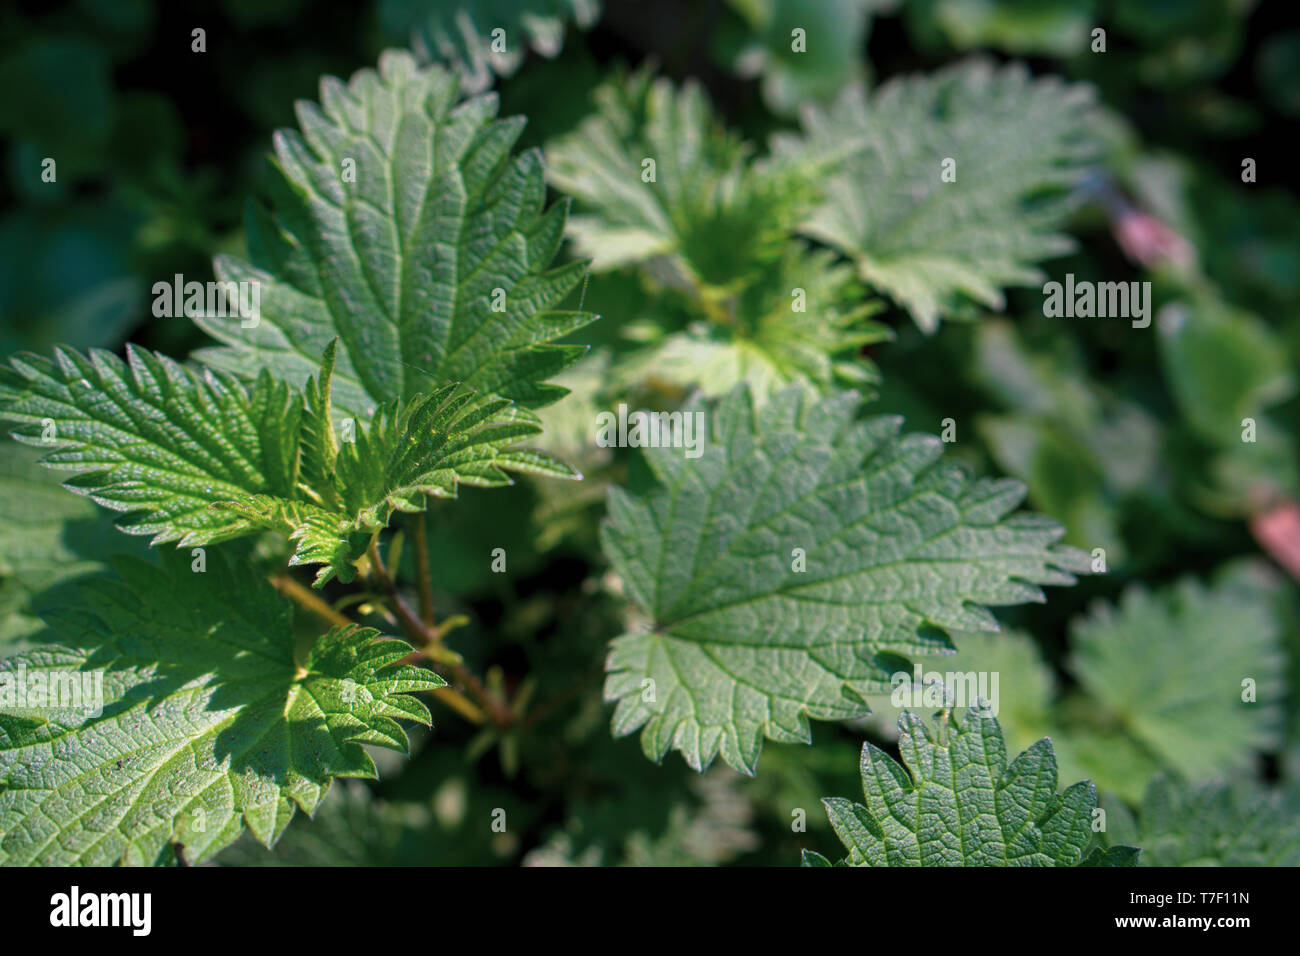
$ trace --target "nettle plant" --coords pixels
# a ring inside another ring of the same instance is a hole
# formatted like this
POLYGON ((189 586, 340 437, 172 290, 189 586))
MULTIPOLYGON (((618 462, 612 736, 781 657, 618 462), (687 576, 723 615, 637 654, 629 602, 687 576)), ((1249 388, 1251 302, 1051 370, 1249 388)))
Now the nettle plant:
MULTIPOLYGON (((758 773, 764 741, 811 743, 810 722, 860 719, 912 662, 961 650, 962 634, 999 629, 991 608, 1037 601, 1093 566, 1051 519, 1017 510, 1026 490, 1018 481, 977 478, 945 459, 940 438, 904 432, 901 418, 871 413, 865 390, 880 378, 862 350, 893 335, 871 316, 891 302, 932 333, 942 316, 1002 305, 1002 287, 1040 280, 1034 263, 1069 247, 1059 229, 1095 147, 1089 90, 975 62, 843 97, 761 155, 722 126, 702 92, 640 71, 601 87, 595 114, 545 150, 512 151, 525 120, 499 118, 493 94, 461 98, 455 74, 393 51, 346 83, 326 77, 318 104, 299 104, 299 130, 276 134, 265 201, 247 215, 247 258, 218 257, 216 279, 259 289, 257 316, 194 318, 219 343, 181 362, 142 348, 13 356, 0 381, 0 413, 72 491, 117 512, 120 531, 148 537, 154 554, 116 557, 45 618, 48 630, 0 664, 0 678, 28 695, 0 711, 0 863, 158 864, 209 860, 246 830, 272 847, 299 809, 313 815, 336 778, 377 776, 370 747, 408 750, 406 723, 430 724, 425 693, 502 742, 530 716, 530 692, 473 673, 453 645, 459 616, 435 617, 422 511, 455 507, 460 487, 505 487, 519 476, 556 483, 543 496, 580 495, 575 457, 605 497, 599 542, 626 606, 624 634, 610 634, 604 689, 615 737, 636 733, 652 762, 675 750, 697 771, 719 759, 747 776, 758 773), (622 397, 700 421, 705 442, 697 457, 665 440, 639 451, 645 466, 621 475, 592 445, 595 412, 622 397), (595 314, 560 308, 582 282, 617 270, 689 320, 641 327, 619 350, 580 343, 595 314), (94 707, 71 705, 60 692, 97 674, 94 707), (547 199, 547 181, 579 205, 547 199), (578 257, 556 263, 566 235, 578 257), (346 583, 355 597, 321 598, 346 583), (313 574, 309 588, 285 564, 313 574)), ((998 722, 977 706, 935 717, 900 716, 902 766, 871 744, 862 748, 863 803, 828 797, 825 807, 853 865, 1132 864, 1138 852, 1105 836, 1096 787, 1084 781, 1058 791, 1056 756, 1045 739, 1010 761, 998 722)), ((603 504, 588 494, 575 513, 593 520, 603 504)))

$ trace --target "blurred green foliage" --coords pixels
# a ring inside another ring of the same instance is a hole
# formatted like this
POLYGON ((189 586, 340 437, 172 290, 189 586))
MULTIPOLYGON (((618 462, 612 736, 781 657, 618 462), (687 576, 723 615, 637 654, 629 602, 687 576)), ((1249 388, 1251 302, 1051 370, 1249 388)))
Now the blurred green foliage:
MULTIPOLYGON (((919 331, 902 308, 875 303, 867 339, 845 336, 880 411, 907 415, 909 431, 957 426, 952 453, 981 471, 1024 479, 1032 506, 1065 524, 1068 543, 1105 552, 1106 571, 1038 606, 1001 615, 1012 633, 979 640, 958 660, 1002 673, 1003 722, 1012 751, 1053 733, 1066 783, 1090 774, 1114 806, 1131 806, 1130 830, 1171 833, 1219 800, 1244 818, 1253 805, 1216 789, 1160 803, 1166 772, 1200 786, 1228 774, 1292 796, 1300 789, 1300 593, 1250 529, 1299 493, 1300 209, 1289 151, 1300 111, 1300 32, 1285 3, 1244 0, 814 0, 665 0, 651 19, 643 3, 522 0, 479 8, 483 25, 525 23, 529 49, 473 79, 530 120, 523 142, 587 151, 596 92, 649 61, 676 83, 698 82, 730 134, 757 145, 793 128, 800 106, 829 103, 845 84, 937 69, 975 50, 1095 86, 1107 116, 1101 173, 1081 188, 1068 230, 1079 248, 1043 266, 1049 275, 1152 282, 1154 323, 1143 331, 1122 320, 1046 318, 1038 289, 1009 290, 1002 315, 956 309, 933 336, 919 331), (1218 711, 1198 700, 1206 670, 1257 677, 1261 704, 1209 723, 1217 746, 1198 749, 1179 708, 1209 720, 1218 711), (791 28, 835 39, 805 56, 790 52, 791 28), (1257 442, 1240 440, 1245 418, 1256 421, 1257 442), (1094 28, 1105 28, 1106 52, 1092 52, 1094 28), (1255 161, 1255 181, 1242 181, 1244 159, 1255 161)), ((297 818, 273 855, 239 845, 225 863, 793 864, 802 848, 834 849, 819 797, 858 792, 857 755, 863 736, 889 747, 894 723, 886 701, 868 722, 817 727, 814 747, 769 744, 755 780, 718 766, 700 778, 674 758, 654 767, 632 739, 611 740, 599 686, 606 640, 622 631, 623 605, 595 538, 606 483, 639 480, 636 456, 590 445, 591 419, 612 402, 672 405, 691 383, 679 359, 713 343, 729 271, 652 275, 615 262, 570 297, 604 318, 576 339, 597 346, 584 363, 558 379, 575 391, 542 415, 555 450, 587 474, 583 486, 527 484, 434 507, 424 516, 439 616, 468 615, 454 644, 470 664, 514 693, 533 682, 547 702, 502 737, 483 737, 435 704, 435 730, 415 736, 411 763, 381 759, 381 782, 338 787, 314 821, 297 818), (511 574, 490 574, 486 555, 504 546, 511 574), (504 834, 489 828, 496 809, 509 821, 504 834)), ((0 14, 0 352, 120 346, 128 339, 181 356, 210 343, 187 321, 151 317, 149 288, 176 273, 206 280, 216 253, 243 253, 241 219, 275 127, 293 122, 293 100, 313 96, 322 73, 349 74, 392 44, 482 67, 484 53, 452 1, 340 4, 325 16, 303 0, 230 0, 201 6, 156 0, 9 3, 0 14), (206 53, 192 51, 193 29, 206 30, 206 53), (45 158, 57 161, 57 181, 41 181, 45 158)), ((37 605, 132 539, 92 531, 94 508, 68 496, 45 554, 0 550, 0 634, 15 641, 32 633, 37 605)), ((12 522, 43 503, 53 485, 6 443, 0 506, 12 522)), ((689 203, 676 219, 680 261, 728 262, 736 247, 690 246, 689 203)), ((844 312, 864 291, 838 277, 825 297, 844 312)), ((1164 842, 1159 858, 1179 863, 1211 853, 1164 842)), ((831 378, 792 359, 790 377, 831 378)), ((773 335, 769 350, 789 360, 792 345, 773 335)), ((724 161, 749 161, 737 139, 724 161)))

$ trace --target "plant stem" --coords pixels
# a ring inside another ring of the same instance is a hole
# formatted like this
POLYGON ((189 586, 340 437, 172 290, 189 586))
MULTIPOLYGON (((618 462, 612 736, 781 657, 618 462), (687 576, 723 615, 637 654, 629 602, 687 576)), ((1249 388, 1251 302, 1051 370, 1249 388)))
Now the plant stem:
POLYGON ((477 724, 482 724, 486 722, 487 718, 483 711, 467 698, 451 687, 444 687, 434 690, 433 694, 472 723, 477 724))
MULTIPOLYGON (((280 592, 305 609, 330 624, 337 626, 354 625, 353 621, 332 607, 317 595, 287 574, 275 574, 269 580, 280 592)), ((470 701, 450 686, 434 690, 433 694, 454 710, 474 723, 481 724, 487 721, 484 713, 470 701)))
MULTIPOLYGON (((439 642, 439 635, 436 628, 426 626, 397 590, 396 584, 385 567, 380 556, 376 539, 371 541, 368 551, 372 573, 383 591, 388 595, 395 613, 402 627, 422 648, 439 642)), ((465 665, 434 660, 435 669, 443 670, 466 689, 469 694, 498 727, 507 727, 513 723, 514 716, 504 702, 490 691, 465 665)))
POLYGON ((354 623, 347 617, 332 607, 316 594, 286 574, 277 574, 270 577, 271 583, 283 594, 302 607, 328 623, 338 626, 346 626, 354 623))
POLYGON ((428 554, 427 533, 424 513, 414 515, 413 541, 415 550, 421 617, 427 627, 433 628, 435 623, 432 593, 432 581, 428 554))

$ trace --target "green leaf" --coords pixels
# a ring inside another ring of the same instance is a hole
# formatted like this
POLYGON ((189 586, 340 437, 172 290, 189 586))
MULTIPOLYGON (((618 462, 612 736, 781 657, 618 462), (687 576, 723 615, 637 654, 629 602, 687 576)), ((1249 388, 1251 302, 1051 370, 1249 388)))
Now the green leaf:
POLYGON ((606 83, 595 91, 597 113, 547 147, 549 179, 559 188, 578 198, 587 212, 570 220, 569 231, 582 255, 591 256, 594 271, 653 261, 652 274, 668 285, 686 289, 710 308, 740 291, 781 258, 788 239, 818 196, 818 177, 824 170, 825 160, 752 160, 749 146, 723 128, 699 85, 689 82, 680 88, 644 70, 606 83))
POLYGON ((357 780, 339 781, 310 817, 298 813, 270 852, 248 834, 218 855, 215 862, 222 866, 402 867, 434 865, 444 867, 499 865, 518 861, 522 847, 517 840, 501 840, 501 834, 479 825, 482 820, 504 811, 510 827, 531 833, 541 823, 542 809, 535 800, 510 787, 507 780, 497 785, 479 778, 472 764, 454 747, 423 746, 409 763, 400 755, 387 752, 375 753, 383 779, 376 785, 357 780))
POLYGON ((1259 418, 1267 408, 1293 396, 1297 386, 1283 344, 1256 315, 1229 307, 1211 297, 1203 297, 1190 307, 1175 307, 1162 316, 1158 341, 1165 378, 1182 415, 1199 436, 1216 447, 1241 446, 1243 417, 1259 418))
POLYGON ((1138 791, 1161 765, 1194 779, 1247 769, 1255 753, 1277 743, 1285 691, 1285 662, 1279 646, 1277 624, 1267 607, 1256 596, 1225 586, 1209 589, 1189 578, 1155 594, 1138 585, 1126 589, 1117 606, 1100 604, 1071 628, 1073 653, 1068 666, 1094 703, 1156 759, 1148 758, 1145 778, 1133 781, 1138 791), (1252 692, 1247 702, 1246 680, 1252 692))
MULTIPOLYGON (((905 709, 926 719, 933 717, 949 703, 936 692, 933 697, 934 708, 925 699, 926 681, 939 680, 949 694, 965 693, 964 674, 986 674, 991 716, 998 718, 1007 747, 1018 752, 1044 736, 1055 736, 1056 681, 1052 670, 1043 660, 1037 644, 1024 632, 1005 630, 999 633, 964 633, 952 635, 960 650, 953 655, 922 662, 921 690, 914 688, 913 672, 907 672, 908 682, 895 687, 889 697, 873 697, 870 702, 872 709, 869 726, 880 736, 893 740, 897 732, 899 718, 905 709)), ((964 703, 959 699, 953 702, 960 707, 964 703)))
POLYGON ((428 708, 408 694, 445 686, 433 672, 398 663, 411 649, 368 628, 335 628, 316 641, 303 660, 295 660, 290 608, 250 567, 229 563, 213 551, 202 574, 193 572, 183 556, 164 553, 163 566, 128 558, 116 564, 122 581, 97 578, 84 588, 84 602, 50 618, 63 643, 46 644, 0 663, 0 861, 11 864, 66 865, 149 864, 168 856, 170 844, 180 844, 188 862, 202 861, 235 839, 246 825, 265 846, 274 843, 298 807, 311 814, 336 777, 374 777, 377 770, 363 743, 406 752, 409 743, 398 719, 429 724, 428 708), (43 702, 29 692, 41 678, 50 688, 79 678, 90 683, 85 697, 43 702))
POLYGON ((270 209, 254 206, 246 222, 251 263, 223 255, 214 263, 219 280, 258 283, 261 313, 254 328, 239 318, 195 317, 197 323, 226 346, 199 351, 198 359, 243 376, 262 369, 297 386, 315 372, 323 350, 336 338, 340 341, 332 400, 342 412, 367 421, 381 405, 407 401, 452 381, 532 407, 556 400, 565 390, 543 381, 580 358, 586 347, 552 343, 595 318, 589 314, 552 310, 584 274, 581 261, 549 269, 565 228, 566 205, 544 208, 545 190, 540 152, 508 153, 523 128, 523 118, 497 120, 495 95, 456 102, 457 78, 437 67, 419 70, 410 56, 390 50, 381 57, 378 70, 361 70, 346 85, 329 76, 321 82, 321 105, 299 103, 300 131, 280 130, 269 170, 270 209))
POLYGON ((1190 303, 1170 305, 1161 311, 1158 342, 1163 375, 1184 422, 1200 442, 1215 450, 1204 467, 1209 480, 1195 490, 1201 508, 1220 514, 1251 515, 1282 495, 1293 494, 1300 481, 1300 468, 1288 424, 1272 414, 1269 409, 1293 398, 1297 385, 1283 342, 1255 314, 1231 307, 1209 293, 1196 294, 1190 303))
MULTIPOLYGON (((1134 865, 1138 854, 1132 847, 1093 850, 1093 814, 1098 802, 1096 787, 1084 780, 1057 794, 1057 766, 1050 739, 1041 739, 1009 764, 998 721, 967 709, 956 724, 940 718, 931 729, 917 716, 906 711, 899 719, 902 766, 873 744, 865 743, 860 757, 864 805, 840 797, 822 800, 835 831, 849 852, 843 864, 859 866, 1030 866, 1134 865)), ((824 857, 808 853, 805 865, 827 865, 824 857)))
POLYGON ((1086 858, 1077 865, 1084 867, 1130 867, 1137 866, 1141 856, 1141 849, 1130 846, 1119 846, 1104 849, 1100 847, 1094 847, 1086 858))
POLYGON ((65 486, 125 515, 117 524, 127 533, 152 535, 154 544, 175 540, 181 546, 215 543, 265 529, 283 533, 297 543, 291 564, 323 564, 316 581, 318 587, 335 575, 350 581, 353 561, 396 511, 423 511, 426 495, 454 497, 460 482, 483 487, 510 484, 506 470, 579 477, 570 469, 540 452, 510 449, 516 442, 541 430, 533 421, 522 421, 510 401, 475 396, 462 386, 447 385, 418 397, 403 407, 381 406, 368 428, 354 427, 354 441, 335 442, 329 400, 336 347, 331 342, 306 400, 264 371, 249 390, 231 375, 213 370, 193 372, 159 354, 128 346, 127 362, 100 350, 85 356, 71 349, 56 349, 53 361, 24 353, 0 371, 0 416, 19 423, 19 440, 53 448, 42 463, 78 473, 65 486))
POLYGON ((1119 398, 1092 383, 1077 342, 1051 331, 1039 342, 1032 343, 1008 321, 994 318, 982 321, 975 332, 975 374, 979 382, 1007 412, 979 412, 975 417, 975 429, 1001 469, 1030 487, 1029 504, 1059 519, 1069 530, 1067 542, 1091 549, 1103 547, 1110 567, 1123 567, 1128 553, 1119 528, 1119 504, 1128 496, 1146 491, 1155 479, 1162 441, 1157 418, 1138 403, 1119 398))
POLYGON ((1159 763, 1149 749, 1121 728, 1101 725, 1087 718, 1096 716, 1096 712, 1073 713, 1074 707, 1095 706, 1087 696, 1080 700, 1067 697, 1059 705, 1065 712, 1063 723, 1052 734, 1058 760, 1067 776, 1084 776, 1094 780, 1103 792, 1114 792, 1128 799, 1139 799, 1145 785, 1158 770, 1159 763))
POLYGON ((1070 251, 1074 244, 1058 231, 1073 203, 1063 192, 1079 180, 1095 150, 1097 116, 1090 86, 1066 86, 1054 78, 1034 79, 1018 65, 997 69, 983 61, 959 63, 934 74, 893 80, 868 97, 861 87, 851 87, 829 110, 811 109, 804 114, 806 137, 778 139, 778 154, 793 157, 850 154, 826 185, 824 201, 804 224, 805 233, 853 258, 863 279, 907 309, 923 331, 934 332, 943 313, 967 299, 994 310, 1005 307, 1001 286, 1037 284, 1044 278, 1034 263, 1070 251), (943 162, 956 160, 955 181, 942 181, 943 162))
POLYGON ((181 544, 209 543, 236 536, 243 530, 230 516, 211 510, 209 504, 258 492, 291 496, 295 469, 292 440, 300 410, 288 388, 263 375, 250 392, 226 374, 193 372, 159 354, 128 346, 127 361, 100 349, 85 355, 69 348, 55 348, 53 360, 24 353, 10 359, 10 367, 0 369, 0 416, 19 424, 14 436, 28 444, 52 449, 41 461, 48 466, 77 473, 65 486, 115 510, 129 512, 118 525, 130 533, 155 535, 155 543, 177 539, 181 544))
POLYGON ((990 47, 1016 55, 1040 54, 1065 59, 1089 49, 1089 38, 1098 16, 1094 0, 998 0, 992 4, 984 0, 914 0, 902 11, 914 41, 924 49, 949 45, 961 50, 990 47))
POLYGON ((764 103, 774 112, 784 116, 795 116, 802 105, 830 98, 849 82, 863 75, 861 52, 869 32, 872 15, 889 4, 889 0, 825 0, 814 5, 796 0, 729 0, 729 4, 746 22, 750 31, 733 54, 733 69, 742 76, 760 75, 764 103), (804 49, 794 49, 794 29, 801 29, 804 49))
POLYGON ((1208 783, 1194 788, 1160 774, 1150 783, 1131 829, 1143 848, 1141 865, 1152 866, 1300 866, 1300 820, 1293 797, 1289 804, 1281 793, 1252 786, 1244 781, 1208 783))
POLYGON ((343 781, 333 788, 310 818, 297 816, 269 853, 253 839, 246 837, 221 853, 217 861, 224 866, 275 866, 356 867, 409 865, 430 862, 420 857, 403 859, 403 855, 427 841, 430 836, 411 825, 429 814, 425 807, 389 803, 376 799, 365 784, 354 781, 343 781))
POLYGON ((593 257, 592 268, 598 272, 636 264, 662 306, 653 310, 654 326, 636 337, 651 343, 620 362, 615 374, 636 386, 651 378, 721 396, 743 380, 762 393, 796 382, 819 390, 875 383, 878 378, 871 363, 858 357, 863 346, 893 338, 888 327, 868 320, 881 304, 867 298, 853 271, 828 250, 816 250, 793 238, 799 223, 811 212, 831 158, 753 159, 749 146, 723 128, 698 84, 677 87, 645 70, 604 83, 595 93, 598 111, 575 131, 548 145, 550 180, 579 199, 583 213, 571 219, 569 231, 581 253, 593 257))
POLYGON ((800 242, 791 242, 779 262, 738 296, 725 321, 695 322, 682 331, 671 332, 648 347, 618 362, 618 378, 634 385, 652 378, 687 389, 698 388, 709 397, 721 396, 739 384, 747 382, 756 394, 763 395, 795 383, 817 392, 875 384, 881 379, 873 362, 859 355, 863 346, 894 338, 891 329, 868 318, 882 303, 863 299, 864 291, 849 267, 827 250, 812 250, 800 242))
POLYGON ((117 551, 130 550, 92 502, 65 493, 49 471, 38 465, 38 451, 8 441, 0 443, 0 657, 23 647, 23 642, 44 628, 38 616, 42 609, 63 600, 73 581, 102 569, 107 558, 117 551))
POLYGON ((480 92, 491 87, 494 75, 511 76, 518 70, 527 48, 553 59, 562 49, 566 27, 571 22, 581 29, 590 28, 600 16, 601 0, 382 0, 379 9, 380 20, 389 35, 410 34, 412 46, 425 61, 446 63, 459 71, 466 92, 480 92), (500 29, 503 49, 494 49, 494 31, 500 29))
POLYGON ((604 696, 619 702, 612 723, 616 737, 641 728, 645 754, 657 761, 672 747, 698 770, 720 753, 731 767, 753 774, 764 737, 785 742, 809 742, 808 719, 838 720, 865 715, 867 695, 888 692, 890 676, 906 654, 935 654, 953 650, 944 630, 998 630, 989 607, 1044 600, 1040 585, 1074 583, 1070 570, 1087 570, 1087 554, 1055 544, 1063 529, 1044 517, 1010 513, 1025 495, 1018 481, 972 480, 961 467, 939 463, 943 443, 928 435, 900 436, 900 418, 860 418, 854 392, 814 401, 797 388, 781 392, 757 414, 747 388, 737 388, 709 416, 699 404, 685 409, 708 423, 699 458, 685 458, 683 448, 648 449, 655 485, 634 495, 612 488, 601 541, 635 608, 627 633, 612 642, 604 696))
MULTIPOLYGON (((1070 542, 1081 546, 1090 545, 1104 548, 1110 564, 1119 566, 1126 555, 1116 523, 1117 509, 1108 495, 1107 480, 1115 480, 1094 450, 1055 421, 1021 415, 1001 415, 979 414, 975 421, 976 430, 1001 469, 1025 482, 1030 489, 1032 504, 1057 517, 1070 529, 1070 542)), ((1100 427, 1088 435, 1096 442, 1103 438, 1100 427)))

